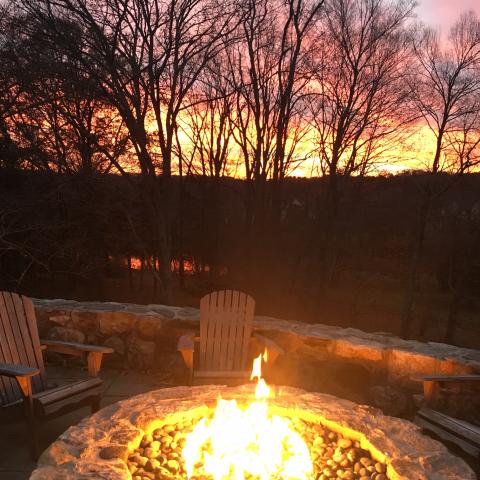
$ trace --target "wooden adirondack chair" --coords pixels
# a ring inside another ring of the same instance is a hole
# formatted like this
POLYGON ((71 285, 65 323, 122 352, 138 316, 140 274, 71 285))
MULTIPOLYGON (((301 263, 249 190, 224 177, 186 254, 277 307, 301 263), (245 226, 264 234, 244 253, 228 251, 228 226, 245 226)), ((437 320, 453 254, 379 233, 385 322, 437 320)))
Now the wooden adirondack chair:
POLYGON ((29 298, 13 293, 0 291, 0 413, 5 413, 7 408, 23 404, 25 417, 27 421, 32 456, 36 459, 39 453, 38 434, 37 424, 41 419, 64 413, 85 405, 90 405, 93 412, 98 410, 102 392, 102 381, 97 375, 100 368, 103 354, 113 352, 111 348, 57 341, 40 341, 33 303, 29 298), (82 357, 86 357, 90 378, 52 389, 47 388, 46 376, 42 354, 43 349, 82 357))
POLYGON ((455 444, 468 454, 480 461, 480 427, 467 422, 447 415, 434 409, 436 400, 442 388, 446 386, 450 386, 459 391, 463 386, 480 382, 480 375, 469 374, 471 375, 430 375, 414 377, 414 381, 419 381, 423 383, 424 398, 422 408, 418 411, 414 420, 416 424, 426 430, 435 434, 444 440, 455 444))
POLYGON ((254 299, 246 294, 238 291, 224 290, 214 292, 203 297, 200 302, 200 336, 184 335, 179 339, 178 348, 189 371, 189 385, 200 378, 204 381, 208 379, 249 378, 251 367, 248 363, 251 358, 252 347, 262 350, 267 349, 269 365, 273 364, 278 356, 284 353, 282 349, 271 340, 252 332, 252 327, 255 305, 254 299), (199 343, 199 348, 195 350, 195 343, 199 343))

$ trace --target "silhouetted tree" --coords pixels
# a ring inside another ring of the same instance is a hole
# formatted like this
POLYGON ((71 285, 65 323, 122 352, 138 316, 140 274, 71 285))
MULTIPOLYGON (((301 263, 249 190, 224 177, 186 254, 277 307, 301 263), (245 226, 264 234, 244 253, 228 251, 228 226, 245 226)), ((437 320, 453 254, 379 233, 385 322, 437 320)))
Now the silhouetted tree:
MULTIPOLYGON (((452 142, 448 140, 453 134, 457 139, 459 128, 467 126, 478 109, 478 95, 480 91, 480 23, 475 14, 469 13, 462 16, 451 29, 447 44, 443 45, 438 32, 430 29, 425 29, 418 40, 414 41, 413 48, 419 65, 412 73, 410 84, 418 110, 435 139, 435 149, 431 163, 425 167, 432 179, 440 172, 461 173, 468 169, 465 157, 446 155, 446 151, 452 142)), ((441 192, 435 191, 434 181, 426 181, 419 207, 419 213, 413 235, 412 258, 402 316, 402 335, 408 336, 412 320, 412 312, 417 286, 417 277, 424 244, 425 232, 433 200, 441 192)))
POLYGON ((19 167, 21 162, 21 146, 17 144, 12 137, 9 122, 14 112, 18 110, 24 87, 24 79, 18 73, 18 58, 17 54, 18 46, 18 33, 16 27, 17 23, 15 15, 11 12, 8 4, 2 4, 0 7, 0 168, 7 168, 11 169, 19 167))
MULTIPOLYGON (((224 51, 211 60, 200 76, 199 81, 190 97, 191 103, 183 113, 180 125, 180 136, 177 143, 180 179, 186 175, 194 175, 203 177, 201 184, 202 196, 200 208, 200 216, 201 228, 205 233, 199 240, 204 262, 208 265, 211 278, 216 278, 219 267, 219 257, 221 245, 221 228, 223 221, 223 215, 220 194, 224 177, 230 175, 235 175, 238 163, 232 150, 233 138, 233 127, 232 120, 235 98, 224 70, 226 55, 224 51), (181 136, 187 137, 189 142, 182 142, 181 136)), ((180 188, 180 202, 184 202, 184 189, 180 188)), ((183 214, 178 221, 182 222, 183 214)))
POLYGON ((150 209, 152 233, 155 239, 155 258, 151 266, 155 273, 158 258, 159 272, 165 301, 171 301, 171 200, 170 183, 173 142, 178 114, 200 72, 223 44, 220 40, 227 34, 230 17, 227 6, 199 0, 173 0, 169 2, 138 0, 131 2, 118 2, 113 0, 91 1, 76 0, 42 1, 21 0, 22 7, 44 27, 44 41, 55 42, 59 48, 73 56, 101 92, 105 100, 117 109, 126 127, 138 161, 137 166, 143 177, 145 186, 144 193, 150 209), (76 24, 81 32, 80 41, 73 41, 68 32, 62 27, 63 18, 76 24), (156 128, 153 136, 148 133, 152 113, 156 128), (160 156, 154 152, 158 146, 160 156))
POLYGON ((319 220, 315 245, 310 244, 309 249, 314 248, 318 258, 315 268, 320 272, 316 294, 329 285, 333 276, 337 259, 337 233, 341 189, 340 182, 342 177, 365 175, 373 170, 377 161, 391 148, 397 150, 411 116, 408 112, 408 92, 405 87, 406 79, 405 67, 409 58, 407 21, 412 13, 414 3, 409 1, 391 3, 375 0, 331 0, 326 2, 323 22, 317 26, 312 57, 315 72, 311 86, 310 111, 315 155, 318 159, 320 173, 328 178, 325 193, 321 200, 318 215, 319 220))

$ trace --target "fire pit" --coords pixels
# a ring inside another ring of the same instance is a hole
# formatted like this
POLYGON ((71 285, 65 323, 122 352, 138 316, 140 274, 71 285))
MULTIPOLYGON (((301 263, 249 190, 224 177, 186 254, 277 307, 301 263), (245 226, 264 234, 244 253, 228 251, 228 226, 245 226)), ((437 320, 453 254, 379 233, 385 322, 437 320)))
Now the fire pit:
MULTIPOLYGON (((69 429, 43 453, 36 470, 32 473, 31 480, 82 480, 89 479, 132 480, 136 476, 145 479, 169 478, 164 470, 162 477, 158 472, 138 475, 130 470, 139 447, 144 449, 141 456, 149 460, 148 441, 166 433, 173 433, 172 427, 186 433, 202 418, 211 414, 220 395, 223 399, 236 399, 239 404, 251 401, 254 395, 252 386, 230 388, 211 386, 180 387, 149 392, 109 406, 69 429)), ((375 470, 377 463, 387 466, 385 476, 389 479, 419 480, 434 479, 475 480, 475 475, 462 459, 455 457, 440 443, 422 435, 416 426, 407 421, 382 415, 380 411, 325 394, 311 393, 288 387, 276 387, 274 398, 269 400, 273 413, 294 419, 294 425, 308 439, 314 429, 313 436, 323 436, 325 443, 318 446, 325 448, 324 453, 333 453, 331 460, 338 464, 335 455, 338 448, 349 457, 349 439, 363 458, 372 459, 375 470)), ((327 455, 321 455, 322 475, 329 474, 322 470, 329 467, 327 455)), ((179 474, 166 467, 171 478, 186 478, 179 468, 179 474)), ((176 460, 168 453, 178 447, 172 448, 174 435, 169 449, 165 450, 166 460, 176 460)), ((370 460, 364 460, 357 463, 373 465, 370 460)), ((137 468, 143 461, 137 462, 137 468)), ((177 446, 183 442, 179 439, 177 446)))
POLYGON ((179 479, 206 480, 315 480, 340 479, 379 480, 476 479, 475 475, 463 460, 454 456, 440 443, 422 435, 416 426, 404 420, 385 416, 378 410, 323 394, 311 393, 288 387, 275 387, 273 393, 260 377, 260 356, 252 376, 257 378, 256 389, 251 385, 233 388, 212 386, 164 389, 133 397, 105 408, 65 432, 42 455, 37 469, 32 473, 31 480, 83 480, 87 479, 136 480, 174 480, 179 479))
MULTIPOLYGON (((384 480, 388 479, 386 464, 374 460, 369 451, 362 448, 359 441, 354 441, 320 424, 297 418, 289 418, 292 429, 297 433, 305 446, 306 459, 302 452, 296 455, 291 452, 292 446, 283 447, 290 455, 283 455, 290 461, 282 473, 275 473, 264 478, 313 478, 323 480, 338 478, 352 480, 358 478, 364 480, 369 479, 384 480)), ((197 480, 206 478, 205 465, 205 455, 212 455, 212 448, 201 449, 198 464, 189 469, 182 454, 191 433, 202 419, 187 416, 175 424, 166 424, 143 437, 139 447, 129 456, 127 464, 134 480, 153 479, 180 479, 189 478, 197 480)), ((249 461, 244 462, 246 478, 262 478, 261 474, 256 476, 248 472, 269 468, 268 461, 276 458, 274 454, 269 456, 268 452, 258 457, 263 461, 260 465, 255 462, 255 450, 249 454, 249 461)), ((222 466, 222 462, 213 462, 213 469, 222 466)), ((213 412, 209 411, 203 419, 213 416, 213 412)), ((271 442, 279 438, 272 435, 271 442)), ((235 438, 237 433, 230 434, 235 438)))
POLYGON ((216 480, 231 479, 271 479, 298 480, 339 478, 352 480, 356 478, 386 480, 387 464, 373 460, 369 451, 361 447, 360 441, 347 438, 316 421, 291 416, 289 411, 269 404, 270 389, 261 377, 262 354, 254 360, 252 377, 257 379, 254 399, 241 405, 235 400, 220 399, 215 409, 207 409, 200 418, 187 415, 176 423, 167 424, 144 436, 139 446, 128 458, 128 466, 134 480, 153 479, 159 478, 175 480, 185 478, 196 480, 211 478, 216 480))

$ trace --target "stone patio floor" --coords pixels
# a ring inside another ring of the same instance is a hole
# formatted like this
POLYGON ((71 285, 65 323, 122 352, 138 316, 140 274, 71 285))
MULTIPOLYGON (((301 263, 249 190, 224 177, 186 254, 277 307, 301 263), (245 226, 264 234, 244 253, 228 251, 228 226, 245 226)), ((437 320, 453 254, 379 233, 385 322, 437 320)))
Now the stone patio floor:
MULTIPOLYGON (((26 424, 21 419, 17 421, 0 425, 0 480, 27 480, 36 464, 30 459, 27 439, 26 424)), ((102 401, 102 407, 129 397, 152 390, 176 386, 172 383, 168 383, 166 373, 156 373, 144 374, 137 371, 126 371, 110 368, 103 368, 100 375, 104 382, 104 393, 102 401)), ((40 427, 40 449, 45 449, 62 433, 70 426, 76 424, 84 417, 90 414, 90 409, 87 407, 42 423, 40 427)), ((47 369, 49 383, 62 385, 86 375, 78 368, 54 366, 47 369)))

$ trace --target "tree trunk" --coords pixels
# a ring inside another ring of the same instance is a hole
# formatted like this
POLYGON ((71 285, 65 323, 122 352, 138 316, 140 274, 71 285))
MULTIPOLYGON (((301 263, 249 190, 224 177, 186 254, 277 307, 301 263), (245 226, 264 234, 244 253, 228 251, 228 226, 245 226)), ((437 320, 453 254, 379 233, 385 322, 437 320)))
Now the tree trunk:
POLYGON ((141 265, 140 266, 139 284, 140 290, 143 290, 144 280, 145 262, 143 255, 140 258, 141 265))
POLYGON ((455 288, 454 292, 451 299, 449 309, 447 322, 447 326, 445 334, 445 343, 453 344, 458 311, 459 311, 461 302, 461 296, 459 288, 455 288))
POLYGON ((209 232, 208 236, 209 242, 208 248, 209 268, 209 276, 214 282, 218 279, 219 265, 219 257, 218 253, 220 245, 220 226, 223 221, 223 214, 220 201, 220 178, 216 176, 209 179, 210 188, 209 189, 209 211, 208 228, 209 232))
POLYGON ((327 195, 327 220, 326 227, 325 250, 325 266, 324 287, 330 286, 334 277, 336 267, 337 253, 338 214, 339 212, 339 198, 338 175, 335 174, 329 177, 329 185, 327 195))
POLYGON ((170 178, 166 178, 158 179, 153 173, 147 177, 150 198, 152 203, 154 215, 152 220, 154 223, 153 228, 153 232, 155 236, 156 254, 156 259, 158 259, 158 274, 161 281, 161 301, 171 305, 172 301, 171 262, 171 247, 170 214, 168 210, 170 207, 170 178))
POLYGON ((418 286, 418 273, 424 242, 426 228, 430 211, 432 196, 430 187, 428 189, 421 204, 416 231, 414 237, 414 242, 410 267, 407 283, 407 287, 401 319, 401 328, 400 333, 402 337, 407 338, 409 337, 413 315, 413 311, 415 296, 418 286))
POLYGON ((179 165, 178 190, 179 200, 179 215, 177 235, 178 239, 177 253, 178 257, 179 267, 178 271, 180 288, 185 289, 186 286, 185 281, 185 262, 184 257, 185 219, 185 189, 183 173, 183 164, 180 156, 179 165))
POLYGON ((132 269, 131 254, 127 255, 128 270, 129 284, 130 290, 132 291, 134 290, 133 275, 132 269))
POLYGON ((339 197, 338 176, 335 172, 329 174, 326 187, 325 199, 321 207, 324 213, 319 215, 317 252, 316 253, 316 267, 320 273, 316 288, 315 296, 319 298, 328 286, 330 286, 333 279, 335 270, 337 253, 336 245, 338 216, 339 208, 339 197))

